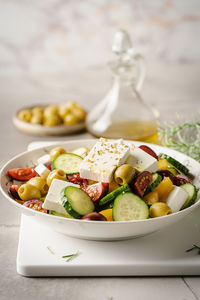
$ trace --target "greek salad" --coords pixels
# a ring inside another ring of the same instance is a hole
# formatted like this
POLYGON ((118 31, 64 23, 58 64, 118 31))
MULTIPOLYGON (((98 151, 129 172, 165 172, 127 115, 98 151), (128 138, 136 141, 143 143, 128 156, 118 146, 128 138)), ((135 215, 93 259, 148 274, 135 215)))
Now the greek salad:
POLYGON ((10 193, 17 202, 31 209, 44 213, 67 218, 87 220, 106 221, 126 221, 160 217, 177 212, 190 206, 194 203, 197 197, 197 189, 192 182, 192 176, 187 167, 172 157, 163 153, 157 154, 149 147, 145 145, 135 147, 133 142, 100 138, 91 149, 84 146, 70 151, 60 147, 53 148, 50 153, 38 158, 38 165, 26 168, 8 169, 8 174, 13 183, 10 187, 10 193))

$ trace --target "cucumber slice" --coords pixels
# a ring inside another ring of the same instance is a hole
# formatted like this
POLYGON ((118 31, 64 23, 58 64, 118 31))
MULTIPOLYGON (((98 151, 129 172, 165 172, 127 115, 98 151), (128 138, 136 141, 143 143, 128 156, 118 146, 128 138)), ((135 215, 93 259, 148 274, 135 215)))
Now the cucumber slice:
POLYGON ((76 173, 79 173, 79 167, 83 159, 82 157, 72 153, 65 153, 56 157, 52 164, 52 169, 60 169, 62 170, 68 175, 76 173))
POLYGON ((144 194, 145 195, 151 192, 159 185, 162 180, 162 176, 157 173, 154 173, 152 174, 153 180, 149 186, 147 188, 144 194))
POLYGON ((182 207, 181 206, 181 210, 186 208, 190 206, 195 202, 197 195, 197 190, 195 186, 189 183, 187 183, 180 186, 180 187, 184 189, 188 194, 188 197, 186 201, 182 207))
POLYGON ((94 211, 95 210, 95 206, 88 194, 79 188, 72 186, 68 186, 61 192, 62 202, 65 209, 69 214, 75 218, 79 218, 94 211))
POLYGON ((189 169, 185 166, 175 159, 165 154, 162 153, 158 155, 160 156, 158 157, 166 159, 168 162, 169 163, 173 166, 171 167, 174 167, 185 174, 186 175, 190 174, 189 173, 189 169))
POLYGON ((132 193, 128 192, 129 193, 124 193, 120 195, 115 199, 113 209, 113 220, 116 221, 125 221, 136 220, 147 219, 149 216, 149 209, 147 205, 141 198, 136 195, 132 193))
POLYGON ((74 218, 66 212, 66 214, 59 213, 53 210, 49 210, 49 214, 61 217, 70 218, 74 218))
POLYGON ((100 198, 99 205, 100 207, 104 206, 108 206, 115 198, 123 192, 127 192, 131 191, 131 190, 128 184, 126 184, 120 187, 108 194, 104 197, 101 200, 100 198))

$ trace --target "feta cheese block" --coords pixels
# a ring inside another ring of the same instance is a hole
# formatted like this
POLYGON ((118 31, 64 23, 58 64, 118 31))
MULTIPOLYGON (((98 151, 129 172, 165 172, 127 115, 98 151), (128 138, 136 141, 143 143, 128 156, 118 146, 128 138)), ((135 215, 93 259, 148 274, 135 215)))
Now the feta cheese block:
POLYGON ((177 212, 181 209, 188 197, 188 193, 182 188, 177 186, 174 186, 174 188, 172 192, 170 192, 170 193, 165 201, 167 205, 171 208, 172 212, 172 213, 177 212))
POLYGON ((48 176, 50 172, 50 170, 44 165, 40 163, 38 166, 36 166, 35 170, 39 176, 40 175, 42 178, 46 179, 48 176))
POLYGON ((156 159, 141 149, 139 148, 135 148, 133 151, 131 148, 130 154, 127 160, 126 159, 126 163, 131 165, 135 168, 140 172, 147 171, 152 172, 156 172, 158 169, 158 163, 157 159, 156 159))
POLYGON ((100 182, 111 182, 113 178, 113 174, 116 168, 125 162, 130 152, 130 147, 121 140, 111 140, 100 138, 99 140, 93 147, 89 153, 84 159, 80 166, 80 177, 100 182))
POLYGON ((53 179, 52 183, 50 187, 47 195, 44 202, 42 207, 48 210, 53 210, 57 212, 58 213, 65 214, 65 215, 67 214, 64 207, 63 206, 61 200, 61 192, 65 187, 70 186, 74 186, 80 188, 80 186, 69 182, 57 179, 53 179))
POLYGON ((38 164, 41 164, 39 163, 44 164, 50 161, 50 155, 48 154, 46 154, 38 158, 38 164))

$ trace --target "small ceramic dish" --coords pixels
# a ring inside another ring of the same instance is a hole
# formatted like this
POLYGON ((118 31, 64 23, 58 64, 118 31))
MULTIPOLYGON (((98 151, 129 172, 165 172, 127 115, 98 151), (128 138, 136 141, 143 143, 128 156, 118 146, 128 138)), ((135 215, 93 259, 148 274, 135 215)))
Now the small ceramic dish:
MULTIPOLYGON (((36 164, 39 157, 49 152, 55 145, 44 147, 30 151, 27 151, 13 158, 2 168, 0 175, 0 188, 7 201, 14 205, 24 214, 30 216, 39 223, 59 232, 73 237, 92 240, 117 240, 128 239, 150 234, 174 223, 178 221, 197 208, 200 204, 199 196, 194 205, 188 208, 166 216, 149 219, 133 221, 114 222, 98 221, 91 221, 75 219, 70 219, 42 213, 28 208, 16 202, 9 194, 9 188, 11 184, 11 180, 7 174, 8 170, 13 168, 26 167, 36 164)), ((165 153, 173 157, 181 162, 188 167, 191 173, 195 176, 194 183, 200 189, 200 164, 193 159, 183 154, 168 148, 166 148, 156 145, 144 143, 134 142, 136 146, 143 144, 149 145, 156 153, 165 153)), ((64 142, 56 145, 64 148, 69 151, 82 146, 92 147, 96 142, 95 138, 90 140, 80 140, 64 142)))
MULTIPOLYGON (((18 118, 18 113, 23 109, 32 109, 33 107, 32 105, 31 107, 27 107, 23 108, 16 112, 14 116, 13 117, 13 123, 16 128, 21 131, 29 134, 36 135, 49 136, 53 136, 66 135, 74 133, 79 132, 85 129, 85 122, 83 121, 73 125, 67 125, 63 124, 55 126, 47 126, 35 124, 32 124, 28 122, 23 121, 18 118)), ((44 105, 43 105, 39 105, 37 106, 44 107, 44 105)))

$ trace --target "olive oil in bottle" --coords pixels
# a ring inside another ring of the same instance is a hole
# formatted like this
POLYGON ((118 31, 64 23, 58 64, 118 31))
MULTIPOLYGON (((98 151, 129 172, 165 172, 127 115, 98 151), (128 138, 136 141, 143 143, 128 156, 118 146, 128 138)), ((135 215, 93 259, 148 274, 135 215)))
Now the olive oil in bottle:
POLYGON ((152 109, 145 103, 140 96, 139 91, 142 85, 144 78, 144 73, 143 59, 139 54, 135 54, 133 50, 130 38, 127 32, 121 30, 115 34, 112 50, 117 55, 117 59, 109 64, 113 77, 113 83, 110 90, 102 101, 97 104, 93 110, 87 115, 86 124, 88 131, 96 137, 117 138, 122 138, 132 140, 137 140, 157 143, 157 120, 152 109))

